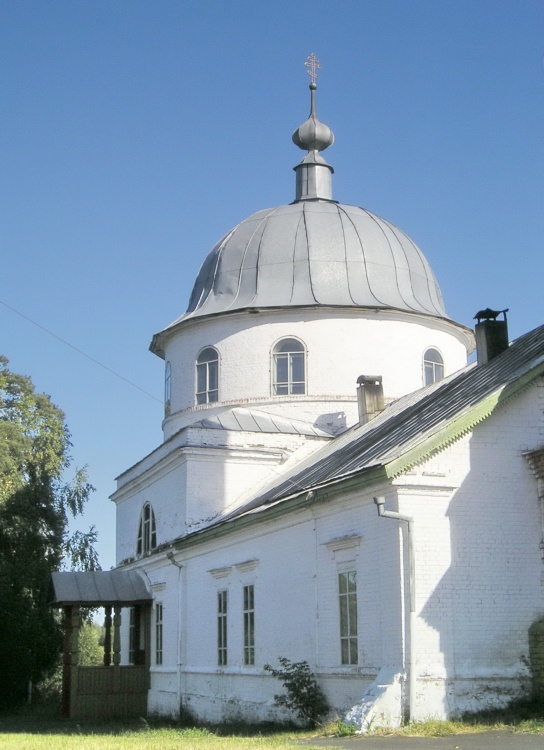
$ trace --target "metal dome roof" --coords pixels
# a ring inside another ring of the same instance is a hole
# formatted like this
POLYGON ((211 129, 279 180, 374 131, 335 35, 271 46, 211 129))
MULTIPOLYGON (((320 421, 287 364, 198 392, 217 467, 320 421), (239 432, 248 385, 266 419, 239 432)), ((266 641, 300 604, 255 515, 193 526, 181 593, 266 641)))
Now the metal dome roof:
MULTIPOLYGON (((315 68, 320 67, 314 55, 308 58, 312 80, 310 117, 293 133, 293 142, 308 153, 296 167, 296 197, 294 203, 260 211, 243 221, 220 240, 208 255, 198 274, 186 313, 165 329, 163 333, 180 323, 205 316, 250 309, 326 306, 365 308, 389 308, 447 318, 438 284, 423 254, 407 235, 390 223, 360 207, 342 204, 332 200, 331 167, 320 154, 334 142, 333 132, 317 118, 315 104, 315 68)), ((159 350, 157 335, 152 344, 152 350, 159 350)))
POLYGON ((281 308, 297 306, 341 306, 371 308, 392 308, 447 318, 438 284, 424 255, 410 238, 398 228, 363 208, 323 200, 303 201, 257 212, 243 221, 216 244, 202 265, 194 286, 187 311, 176 323, 201 316, 251 308, 281 308))

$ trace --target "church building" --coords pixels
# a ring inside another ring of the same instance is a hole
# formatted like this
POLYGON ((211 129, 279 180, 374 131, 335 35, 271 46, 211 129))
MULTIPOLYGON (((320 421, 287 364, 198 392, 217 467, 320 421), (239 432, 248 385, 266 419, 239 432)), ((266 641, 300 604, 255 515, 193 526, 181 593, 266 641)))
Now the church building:
MULTIPOLYGON (((141 698, 106 701, 115 714, 137 710, 171 717, 189 715, 204 721, 279 721, 294 718, 273 702, 282 685, 263 668, 281 658, 308 662, 336 716, 346 716, 362 730, 369 725, 397 725, 406 719, 442 718, 506 702, 544 684, 544 666, 535 655, 544 635, 544 550, 542 503, 544 499, 544 325, 509 344, 505 311, 481 310, 475 332, 448 317, 436 278, 419 247, 396 225, 358 206, 340 203, 332 196, 333 169, 322 154, 334 141, 333 132, 316 117, 316 77, 312 74, 310 116, 292 135, 304 155, 296 170, 295 200, 254 214, 226 233, 203 261, 186 312, 153 336, 150 350, 165 362, 164 442, 121 475, 112 498, 117 512, 117 569, 108 573, 55 576, 56 603, 66 608, 68 620, 80 604, 107 604, 114 612, 113 661, 104 666, 130 694, 134 670, 140 669, 141 698), (478 362, 466 364, 476 345, 478 362)), ((71 623, 67 629, 66 705, 93 693, 92 682, 70 656, 71 623)), ((87 715, 72 704, 71 715, 87 715)))

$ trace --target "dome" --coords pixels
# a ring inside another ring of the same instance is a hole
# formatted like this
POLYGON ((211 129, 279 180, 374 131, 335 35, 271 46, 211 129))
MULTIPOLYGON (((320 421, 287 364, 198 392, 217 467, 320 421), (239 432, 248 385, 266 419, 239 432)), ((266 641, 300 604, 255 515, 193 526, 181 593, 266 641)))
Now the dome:
POLYGON ((424 255, 410 238, 396 226, 361 207, 339 203, 332 199, 332 168, 320 153, 334 143, 333 132, 317 118, 315 102, 315 78, 310 85, 311 99, 310 117, 293 133, 293 142, 308 153, 296 167, 296 197, 293 203, 259 211, 240 223, 218 242, 205 259, 195 283, 186 313, 153 338, 152 350, 159 352, 161 348, 158 337, 185 321, 238 311, 324 306, 370 309, 390 309, 448 319, 438 284, 424 255))
POLYGON ((447 318, 438 284, 424 255, 410 238, 397 227, 363 208, 329 201, 303 201, 257 212, 242 222, 218 242, 207 257, 197 277, 186 313, 177 322, 196 317, 253 308, 281 308, 303 306, 342 306, 368 308, 389 308, 447 318))

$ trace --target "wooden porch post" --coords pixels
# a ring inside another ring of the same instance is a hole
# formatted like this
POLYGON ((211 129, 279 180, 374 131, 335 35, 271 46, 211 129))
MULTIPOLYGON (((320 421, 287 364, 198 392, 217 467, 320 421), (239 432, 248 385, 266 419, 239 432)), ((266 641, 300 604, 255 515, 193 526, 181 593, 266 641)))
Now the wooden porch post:
POLYGON ((112 641, 111 637, 112 617, 112 608, 110 604, 105 607, 105 624, 104 647, 104 653, 103 662, 105 666, 111 666, 111 651, 112 641))
POLYGON ((64 607, 64 629, 63 652, 63 674, 61 708, 61 714, 63 718, 71 718, 74 714, 76 709, 77 693, 77 678, 79 627, 79 607, 74 605, 68 605, 64 607))

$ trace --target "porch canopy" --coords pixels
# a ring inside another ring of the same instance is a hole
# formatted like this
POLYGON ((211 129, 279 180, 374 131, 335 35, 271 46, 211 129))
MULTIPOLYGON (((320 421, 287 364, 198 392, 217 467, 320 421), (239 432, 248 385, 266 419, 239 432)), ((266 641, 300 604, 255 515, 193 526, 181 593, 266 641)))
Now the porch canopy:
POLYGON ((146 581, 142 575, 136 571, 109 570, 109 571, 67 572, 57 572, 52 574, 53 591, 52 606, 66 606, 71 605, 89 607, 119 606, 124 607, 151 603, 152 595, 146 581))
POLYGON ((64 608, 62 716, 76 719, 105 719, 130 716, 145 716, 147 707, 147 692, 149 684, 150 650, 150 612, 153 596, 146 580, 138 571, 112 570, 111 571, 59 572, 52 574, 52 586, 51 605, 64 608), (78 664, 80 607, 103 607, 105 611, 104 659, 102 667, 85 667, 78 664), (121 667, 121 612, 122 608, 130 608, 130 664, 121 667))

